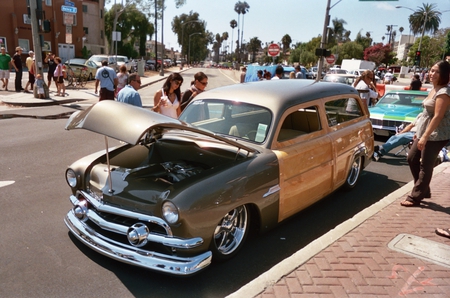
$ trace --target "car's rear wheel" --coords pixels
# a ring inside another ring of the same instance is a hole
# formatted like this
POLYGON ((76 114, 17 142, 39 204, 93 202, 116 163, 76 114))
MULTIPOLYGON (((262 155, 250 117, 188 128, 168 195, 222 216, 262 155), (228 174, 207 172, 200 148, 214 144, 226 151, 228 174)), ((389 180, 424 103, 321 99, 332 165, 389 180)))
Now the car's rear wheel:
POLYGON ((211 245, 211 249, 213 254, 213 260, 222 261, 232 258, 240 249, 243 245, 249 231, 250 221, 250 213, 247 206, 243 205, 236 208, 227 213, 220 221, 216 227, 214 233, 211 245))
POLYGON ((349 189, 351 189, 355 187, 359 178, 360 174, 362 170, 362 161, 363 161, 362 157, 358 155, 359 156, 355 156, 352 163, 347 177, 344 186, 344 188, 349 189))

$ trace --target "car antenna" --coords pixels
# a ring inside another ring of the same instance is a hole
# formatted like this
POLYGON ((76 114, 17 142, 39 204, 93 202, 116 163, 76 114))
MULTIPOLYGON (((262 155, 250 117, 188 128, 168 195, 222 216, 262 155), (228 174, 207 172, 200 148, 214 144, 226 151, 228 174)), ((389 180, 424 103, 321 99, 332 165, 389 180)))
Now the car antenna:
POLYGON ((108 140, 106 134, 105 136, 106 154, 107 163, 108 173, 109 189, 108 191, 111 195, 114 191, 112 187, 112 185, 111 171, 110 166, 109 151, 108 140))

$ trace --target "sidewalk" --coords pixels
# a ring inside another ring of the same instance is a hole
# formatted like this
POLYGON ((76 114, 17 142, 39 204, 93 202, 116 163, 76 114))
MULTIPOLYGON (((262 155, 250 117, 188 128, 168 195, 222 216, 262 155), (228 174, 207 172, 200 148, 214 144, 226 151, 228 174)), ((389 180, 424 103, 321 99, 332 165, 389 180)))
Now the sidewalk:
POLYGON ((271 298, 300 297, 433 297, 450 297, 450 239, 435 235, 435 227, 450 228, 450 163, 446 162, 436 166, 431 184, 432 198, 424 201, 421 207, 403 207, 399 204, 409 193, 413 185, 411 182, 361 212, 314 241, 237 291, 227 298, 244 297, 271 298))
MULTIPOLYGON (((85 88, 70 87, 66 87, 66 97, 61 97, 55 96, 55 92, 50 92, 50 99, 43 99, 35 98, 32 93, 15 92, 10 90, 14 90, 14 73, 11 73, 11 75, 8 86, 9 91, 0 90, 0 101, 10 106, 31 107, 54 105, 59 105, 74 102, 84 102, 93 104, 93 103, 98 102, 98 94, 94 94, 94 85, 95 81, 89 81, 85 88)), ((179 68, 173 68, 165 69, 164 76, 160 76, 160 74, 155 72, 151 72, 151 75, 146 75, 140 78, 142 82, 141 87, 144 87, 167 78, 172 72, 179 72, 179 68)), ((52 83, 51 91, 55 90, 56 86, 52 83)), ((27 80, 26 73, 24 73, 24 80, 27 80)))

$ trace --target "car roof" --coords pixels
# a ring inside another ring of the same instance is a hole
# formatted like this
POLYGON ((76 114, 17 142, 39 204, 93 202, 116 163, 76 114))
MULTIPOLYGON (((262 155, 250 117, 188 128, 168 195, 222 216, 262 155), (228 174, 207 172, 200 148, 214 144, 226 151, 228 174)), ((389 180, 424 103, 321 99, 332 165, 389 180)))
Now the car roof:
POLYGON ((310 80, 302 80, 283 79, 279 80, 271 80, 229 85, 209 90, 198 95, 194 100, 211 99, 225 99, 243 102, 258 105, 264 105, 276 113, 283 111, 290 107, 325 97, 342 94, 352 94, 357 95, 358 93, 354 88, 348 85, 340 83, 322 82, 317 82, 310 80))

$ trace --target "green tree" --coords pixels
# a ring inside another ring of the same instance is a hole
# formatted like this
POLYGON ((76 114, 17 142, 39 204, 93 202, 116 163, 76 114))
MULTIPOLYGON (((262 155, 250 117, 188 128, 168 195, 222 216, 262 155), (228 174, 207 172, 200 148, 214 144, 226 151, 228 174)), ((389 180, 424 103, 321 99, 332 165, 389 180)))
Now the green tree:
POLYGON ((343 44, 339 46, 339 54, 335 62, 335 64, 339 65, 341 64, 343 59, 363 59, 364 57, 364 46, 360 43, 356 41, 351 41, 349 42, 343 43, 343 44))
MULTIPOLYGON (((203 36, 207 36, 205 26, 206 26, 205 22, 199 19, 199 14, 191 11, 189 14, 190 15, 184 14, 174 17, 171 24, 172 30, 177 36, 177 40, 180 45, 182 49, 182 55, 186 56, 188 51, 189 45, 189 37, 192 33, 196 33, 198 32, 203 34, 203 36)), ((214 37, 205 37, 205 47, 210 43, 214 43, 214 37)))
POLYGON ((437 9, 436 4, 425 4, 424 2, 422 7, 418 7, 416 11, 412 14, 409 17, 410 28, 413 34, 415 35, 422 32, 425 33, 429 33, 434 34, 439 28, 441 20, 440 18, 441 14, 437 9), (425 24, 425 30, 423 29, 425 24))
POLYGON ((230 26, 232 29, 232 36, 231 45, 231 49, 230 53, 234 52, 233 51, 233 45, 234 39, 233 34, 234 36, 234 30, 237 26, 237 21, 233 19, 234 20, 230 21, 230 26))
POLYGON ((347 37, 346 34, 347 31, 344 26, 348 23, 345 20, 336 18, 332 20, 333 27, 329 29, 329 33, 328 42, 329 47, 343 42, 349 38, 349 34, 347 37))
POLYGON ((118 4, 113 6, 110 10, 105 13, 105 34, 109 43, 111 44, 110 50, 110 54, 113 54, 114 46, 112 38, 112 32, 117 31, 121 32, 121 41, 117 41, 117 53, 123 55, 130 57, 136 57, 139 55, 145 55, 145 43, 147 39, 147 35, 152 35, 154 32, 153 24, 149 23, 147 16, 136 8, 135 5, 129 5, 125 6, 118 4), (134 48, 135 41, 139 41, 139 54, 134 48), (120 11, 120 18, 116 19, 117 11, 120 11), (116 29, 113 28, 115 24, 116 29))
POLYGON ((256 62, 255 61, 256 54, 261 48, 261 46, 262 42, 256 37, 252 37, 254 38, 251 38, 247 46, 247 50, 252 54, 252 63, 256 62))
MULTIPOLYGON (((250 7, 246 1, 243 2, 239 1, 235 4, 234 8, 234 12, 238 13, 238 34, 236 52, 240 53, 240 46, 242 43, 243 39, 244 15, 248 12, 250 7), (242 25, 241 27, 240 16, 242 13, 242 25), (242 27, 242 33, 240 32, 242 27), (239 39, 240 36, 240 41, 239 39)), ((239 56, 239 60, 241 60, 240 55, 239 56)))

